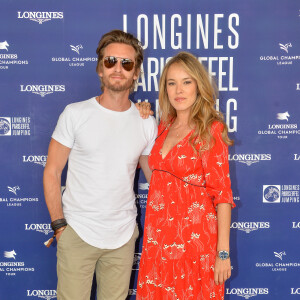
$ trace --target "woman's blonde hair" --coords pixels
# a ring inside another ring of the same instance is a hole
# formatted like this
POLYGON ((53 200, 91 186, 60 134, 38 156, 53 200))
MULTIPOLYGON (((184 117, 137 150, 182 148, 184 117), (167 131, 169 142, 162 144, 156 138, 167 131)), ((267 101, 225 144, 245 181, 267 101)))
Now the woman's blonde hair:
POLYGON ((210 77, 206 69, 195 56, 187 52, 180 52, 169 60, 165 66, 160 79, 159 88, 159 95, 160 117, 163 124, 167 126, 177 116, 176 111, 172 106, 169 100, 167 92, 167 74, 170 66, 176 63, 183 67, 188 74, 196 81, 197 87, 197 98, 191 108, 191 112, 189 118, 189 124, 195 124, 195 129, 189 140, 195 152, 199 141, 201 145, 199 149, 200 152, 212 148, 214 141, 211 131, 211 127, 213 122, 217 121, 223 124, 222 138, 227 145, 233 145, 233 141, 228 138, 228 129, 226 124, 223 120, 223 116, 221 112, 217 111, 215 107, 216 103, 216 99, 218 94, 216 85, 210 77))

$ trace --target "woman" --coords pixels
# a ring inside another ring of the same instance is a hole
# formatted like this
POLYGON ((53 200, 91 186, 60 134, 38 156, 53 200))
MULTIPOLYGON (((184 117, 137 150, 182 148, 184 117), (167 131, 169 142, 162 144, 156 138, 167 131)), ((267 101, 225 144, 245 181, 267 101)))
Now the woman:
POLYGON ((220 113, 215 110, 216 93, 210 81, 208 73, 194 56, 186 52, 180 52, 166 64, 160 80, 159 100, 161 121, 156 142, 149 157, 149 164, 152 174, 147 204, 143 247, 138 280, 137 299, 178 299, 182 300, 189 299, 205 300, 212 299, 224 299, 224 282, 232 275, 229 254, 229 240, 231 209, 234 205, 230 185, 228 158, 228 145, 232 144, 227 134, 227 128, 220 113))

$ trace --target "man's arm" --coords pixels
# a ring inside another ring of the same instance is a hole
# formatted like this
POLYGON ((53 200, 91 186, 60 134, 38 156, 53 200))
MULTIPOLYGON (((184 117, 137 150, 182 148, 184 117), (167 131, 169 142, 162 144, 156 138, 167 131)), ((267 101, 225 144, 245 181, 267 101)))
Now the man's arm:
POLYGON ((148 160, 148 155, 141 155, 139 159, 139 163, 142 169, 148 183, 150 183, 151 175, 152 177, 152 172, 150 168, 149 169, 148 160))
POLYGON ((52 221, 64 218, 62 207, 61 198, 61 175, 64 168, 68 159, 71 149, 61 144, 52 138, 49 146, 47 162, 45 167, 43 180, 44 186, 44 191, 45 199, 49 212, 52 221))

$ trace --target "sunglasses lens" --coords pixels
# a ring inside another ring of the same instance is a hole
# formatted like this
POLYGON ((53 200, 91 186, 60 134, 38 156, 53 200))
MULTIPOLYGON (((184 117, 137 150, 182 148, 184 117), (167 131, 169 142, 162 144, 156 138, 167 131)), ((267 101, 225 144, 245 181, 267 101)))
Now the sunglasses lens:
POLYGON ((106 57, 104 60, 104 64, 106 68, 111 68, 117 63, 117 59, 114 57, 106 57))
POLYGON ((124 59, 122 60, 122 64, 123 68, 127 71, 131 71, 132 70, 134 66, 134 62, 128 59, 124 59))
MULTIPOLYGON (((104 58, 104 66, 109 69, 116 65, 118 58, 113 56, 109 56, 104 58)), ((134 62, 132 60, 124 58, 124 60, 122 57, 121 62, 122 66, 126 71, 130 71, 132 70, 134 66, 134 62)))

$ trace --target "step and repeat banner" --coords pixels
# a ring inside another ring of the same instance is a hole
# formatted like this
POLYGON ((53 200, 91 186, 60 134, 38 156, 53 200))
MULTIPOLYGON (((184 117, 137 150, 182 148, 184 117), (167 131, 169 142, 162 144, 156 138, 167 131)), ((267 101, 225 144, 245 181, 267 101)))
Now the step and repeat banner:
MULTIPOLYGON (((300 2, 292 0, 227 0, 144 1, 138 0, 116 1, 69 1, 39 0, 11 1, 2 0, 0 14, 0 222, 0 300, 56 299, 56 246, 45 247, 43 242, 52 236, 48 211, 44 200, 42 178, 47 156, 48 145, 59 115, 67 104, 88 99, 100 94, 100 84, 96 72, 96 47, 102 35, 113 29, 122 29, 136 35, 140 40, 146 53, 137 90, 130 96, 133 101, 149 101, 158 115, 158 83, 161 72, 167 59, 182 50, 189 51, 200 59, 215 79, 220 92, 217 104, 224 116, 235 145, 230 148, 229 160, 234 198, 237 207, 232 211, 231 241, 232 278, 226 283, 225 300, 250 299, 275 300, 300 299, 300 202, 299 198, 300 174, 300 2)), ((140 227, 143 227, 148 185, 141 171, 137 170, 135 185, 140 227)), ((135 299, 137 277, 142 247, 142 234, 137 244, 128 299, 135 299)), ((64 190, 66 172, 64 171, 62 186, 64 190)), ((95 288, 91 299, 95 299, 95 288)))

